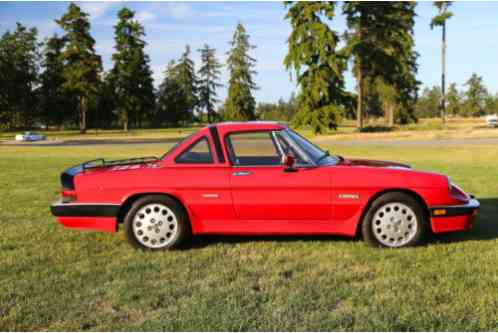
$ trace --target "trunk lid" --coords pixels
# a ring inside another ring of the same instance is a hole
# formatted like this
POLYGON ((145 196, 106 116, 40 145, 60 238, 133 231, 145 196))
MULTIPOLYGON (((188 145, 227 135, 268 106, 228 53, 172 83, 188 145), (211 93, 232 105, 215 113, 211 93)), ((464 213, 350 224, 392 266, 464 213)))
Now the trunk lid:
POLYGON ((138 168, 142 165, 155 163, 160 160, 156 157, 141 157, 139 158, 134 158, 118 160, 111 160, 99 159, 91 160, 69 168, 62 172, 60 177, 62 186, 64 189, 75 190, 74 177, 79 174, 86 172, 90 172, 110 170, 115 170, 117 169, 122 170, 138 168))

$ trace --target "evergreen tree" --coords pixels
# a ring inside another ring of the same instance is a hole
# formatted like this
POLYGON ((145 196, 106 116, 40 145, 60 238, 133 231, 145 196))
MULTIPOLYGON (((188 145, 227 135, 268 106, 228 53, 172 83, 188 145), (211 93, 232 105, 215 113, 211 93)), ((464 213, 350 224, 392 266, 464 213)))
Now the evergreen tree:
POLYGON ((145 34, 142 25, 137 21, 133 19, 135 14, 134 12, 125 7, 118 12, 118 22, 115 26, 115 47, 116 51, 113 55, 114 66, 109 75, 109 81, 113 88, 123 130, 127 132, 131 118, 140 128, 141 123, 153 109, 154 103, 154 97, 152 73, 149 64, 149 57, 145 54, 144 49, 146 44, 143 38, 145 34))
POLYGON ((415 3, 407 2, 392 2, 372 3, 357 1, 344 2, 343 12, 346 16, 348 27, 346 52, 354 61, 354 70, 357 81, 358 96, 357 105, 357 126, 360 130, 363 126, 367 86, 380 81, 380 91, 376 91, 380 97, 387 96, 383 103, 387 109, 387 118, 393 120, 395 115, 388 115, 397 109, 396 116, 400 122, 415 120, 413 112, 419 83, 416 79, 417 66, 416 61, 418 55, 414 50, 413 30, 415 11, 415 3))
POLYGON ((249 55, 250 50, 255 49, 254 45, 250 44, 249 37, 242 23, 238 23, 231 42, 230 41, 231 48, 228 53, 227 66, 229 73, 229 78, 228 95, 225 101, 224 110, 224 117, 228 120, 241 120, 246 121, 255 119, 255 111, 256 103, 252 93, 257 87, 252 77, 257 74, 254 69, 256 60, 249 55))
MULTIPOLYGON (((118 100, 116 96, 114 83, 111 80, 111 73, 104 73, 97 98, 95 109, 95 115, 94 120, 95 128, 99 129, 100 128, 107 129, 122 125, 121 119, 122 115, 118 109, 118 100)), ((150 111, 153 113, 154 109, 150 111)))
POLYGON ((37 40, 37 29, 33 28, 29 29, 17 22, 16 30, 12 32, 8 31, 3 34, 0 40, 0 119, 11 128, 18 127, 30 128, 35 121, 37 105, 37 97, 36 88, 39 82, 40 44, 37 40))
POLYGON ((63 63, 61 57, 62 50, 64 46, 64 41, 56 35, 46 40, 43 56, 43 66, 44 70, 40 77, 41 85, 40 89, 41 119, 46 126, 53 124, 60 128, 65 121, 70 120, 72 114, 67 114, 71 109, 71 97, 64 89, 63 63))
POLYGON ((280 98, 277 103, 258 103, 256 111, 258 119, 266 120, 270 120, 284 122, 288 122, 292 121, 299 108, 298 109, 297 100, 294 94, 291 95, 288 101, 283 100, 285 99, 280 98))
POLYGON ((488 94, 485 98, 484 113, 489 115, 490 114, 496 114, 498 111, 498 94, 496 94, 493 96, 492 94, 488 94))
POLYGON ((183 105, 185 112, 185 116, 181 119, 187 122, 192 122, 195 117, 194 113, 199 104, 198 93, 198 82, 195 70, 195 66, 193 61, 190 57, 191 49, 187 44, 185 50, 178 62, 175 69, 175 78, 183 96, 184 103, 183 105))
POLYGON ((201 67, 198 72, 199 80, 199 106, 206 110, 208 121, 209 124, 214 120, 215 110, 215 105, 219 100, 215 97, 217 97, 216 89, 223 86, 223 85, 218 82, 221 74, 221 65, 216 58, 214 48, 210 48, 206 43, 203 48, 198 50, 201 54, 201 67))
POLYGON ((441 116, 443 124, 445 123, 446 103, 445 99, 446 95, 445 89, 446 67, 446 21, 453 16, 453 13, 448 10, 451 4, 451 1, 435 1, 434 4, 438 11, 438 13, 431 21, 430 25, 431 29, 437 26, 441 26, 442 28, 441 58, 442 63, 441 84, 441 91, 442 89, 441 97, 442 97, 440 106, 441 110, 441 116))
POLYGON ((482 77, 477 75, 478 74, 473 73, 471 77, 464 85, 468 87, 465 93, 466 99, 465 103, 466 105, 466 115, 477 116, 482 116, 484 113, 485 104, 485 100, 488 95, 486 87, 484 86, 482 77))
POLYGON ((64 38, 65 46, 61 54, 64 65, 64 87, 78 98, 79 106, 79 125, 81 133, 86 133, 87 125, 86 119, 89 103, 89 99, 95 96, 98 90, 102 68, 101 58, 96 53, 94 48, 95 41, 90 34, 90 25, 87 13, 83 12, 80 7, 73 3, 68 6, 68 10, 60 19, 56 21, 65 32, 64 38))
POLYGON ((431 88, 427 87, 424 88, 421 95, 418 99, 416 106, 416 110, 417 116, 426 118, 430 118, 438 116, 439 112, 439 103, 441 96, 441 92, 440 88, 435 86, 431 88))
POLYGON ((448 91, 445 98, 446 98, 447 102, 447 110, 449 115, 455 116, 459 115, 461 112, 462 97, 461 97, 459 92, 456 86, 456 83, 451 83, 449 86, 448 91))
POLYGON ((298 99, 300 108, 295 118, 295 125, 300 126, 312 125, 314 133, 322 133, 328 128, 336 128, 343 113, 342 105, 345 100, 344 81, 343 72, 346 66, 346 58, 342 53, 337 51, 337 46, 339 38, 336 32, 330 29, 327 23, 322 21, 322 18, 333 20, 335 6, 334 2, 287 2, 288 11, 286 17, 291 23, 292 31, 288 41, 288 53, 284 60, 287 70, 295 71, 297 82, 300 87, 298 99))
POLYGON ((180 84, 180 77, 179 68, 175 61, 171 61, 168 65, 166 70, 164 79, 159 87, 157 99, 156 123, 160 125, 166 124, 169 126, 178 126, 181 122, 185 122, 190 119, 190 115, 188 112, 187 98, 180 84))

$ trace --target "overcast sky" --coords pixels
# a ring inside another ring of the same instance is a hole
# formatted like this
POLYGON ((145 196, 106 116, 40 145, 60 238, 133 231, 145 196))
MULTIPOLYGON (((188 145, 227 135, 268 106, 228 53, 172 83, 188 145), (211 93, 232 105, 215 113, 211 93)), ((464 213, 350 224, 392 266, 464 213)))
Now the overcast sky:
MULTIPOLYGON (((253 56, 258 60, 256 81, 260 88, 255 94, 258 101, 272 102, 281 97, 287 98, 297 88, 282 65, 287 49, 286 41, 290 31, 289 22, 284 20, 285 10, 282 2, 168 2, 126 2, 79 2, 80 6, 91 15, 91 31, 96 41, 97 52, 102 56, 105 70, 110 68, 114 44, 113 35, 113 26, 116 22, 117 11, 125 5, 135 11, 138 19, 145 25, 147 46, 156 85, 161 81, 167 63, 172 59, 178 59, 187 43, 193 50, 193 58, 198 64, 199 58, 197 50, 205 43, 216 48, 219 59, 224 62, 229 42, 238 21, 243 23, 257 48, 253 52, 253 56)), ((448 22, 448 38, 447 61, 448 81, 457 83, 459 87, 475 72, 484 77, 485 83, 493 93, 498 91, 498 83, 496 79, 498 72, 498 3, 484 2, 456 2, 452 7, 455 16, 448 22)), ((0 7, 0 33, 14 29, 17 21, 31 27, 37 27, 41 39, 60 31, 53 19, 61 17, 67 8, 68 2, 1 2, 0 7)), ((430 1, 418 4, 415 31, 416 50, 420 53, 418 78, 426 86, 440 83, 440 49, 441 29, 430 30, 429 24, 435 10, 430 1)), ((345 30, 345 22, 338 5, 337 18, 330 26, 341 33, 345 30)), ((347 73, 347 88, 353 89, 355 80, 347 73)), ((226 97, 226 87, 219 90, 220 98, 226 97)), ((227 76, 225 70, 222 77, 225 84, 227 76)))

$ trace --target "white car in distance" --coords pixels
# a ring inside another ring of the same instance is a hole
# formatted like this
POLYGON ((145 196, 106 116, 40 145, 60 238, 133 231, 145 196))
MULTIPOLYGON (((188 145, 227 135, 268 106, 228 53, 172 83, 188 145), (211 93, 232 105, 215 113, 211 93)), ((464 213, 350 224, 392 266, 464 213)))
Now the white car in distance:
POLYGON ((494 127, 494 128, 498 127, 498 115, 494 114, 496 115, 489 115, 485 117, 487 125, 490 127, 494 127))
POLYGON ((41 141, 46 139, 47 138, 43 135, 32 132, 26 132, 23 134, 19 134, 15 136, 15 140, 18 141, 26 141, 30 142, 37 141, 41 141))

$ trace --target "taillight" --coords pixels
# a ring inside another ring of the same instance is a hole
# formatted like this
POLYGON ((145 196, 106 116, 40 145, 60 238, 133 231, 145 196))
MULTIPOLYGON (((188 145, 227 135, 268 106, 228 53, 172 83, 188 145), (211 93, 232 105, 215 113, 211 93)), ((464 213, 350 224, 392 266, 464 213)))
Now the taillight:
POLYGON ((76 191, 68 189, 62 189, 61 194, 61 196, 62 202, 67 203, 73 201, 75 201, 77 197, 76 196, 76 191))

